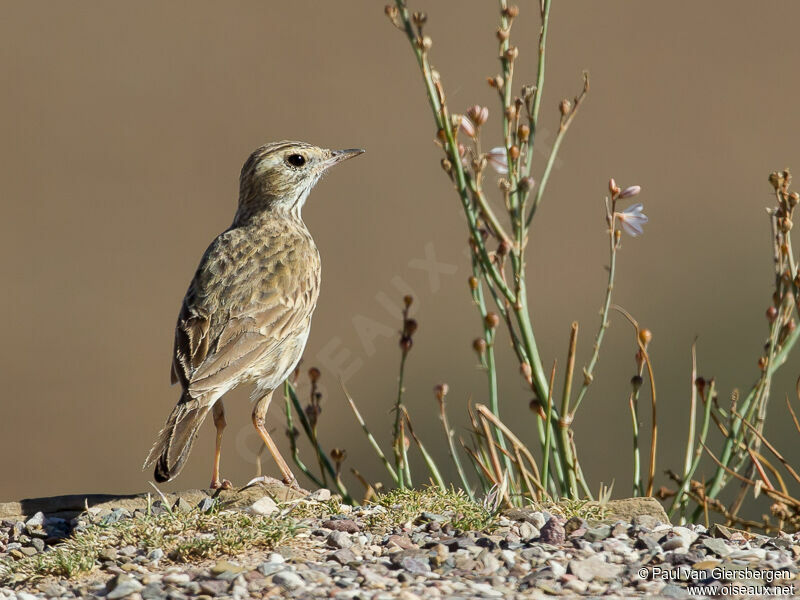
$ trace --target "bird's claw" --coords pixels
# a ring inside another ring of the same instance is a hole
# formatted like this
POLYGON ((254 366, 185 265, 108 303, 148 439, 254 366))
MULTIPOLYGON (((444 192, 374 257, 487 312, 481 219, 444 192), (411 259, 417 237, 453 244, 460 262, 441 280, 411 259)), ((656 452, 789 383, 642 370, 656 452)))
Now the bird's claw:
POLYGON ((226 479, 220 480, 217 479, 212 481, 210 485, 210 489, 217 490, 221 489, 223 490, 227 490, 234 489, 230 481, 226 479))

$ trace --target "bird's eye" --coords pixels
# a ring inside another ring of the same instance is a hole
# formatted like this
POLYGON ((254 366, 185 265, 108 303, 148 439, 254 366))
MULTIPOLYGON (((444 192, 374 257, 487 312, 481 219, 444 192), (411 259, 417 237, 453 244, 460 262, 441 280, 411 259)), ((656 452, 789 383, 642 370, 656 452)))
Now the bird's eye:
POLYGON ((290 166, 295 167, 300 167, 305 166, 306 160, 304 156, 300 154, 292 154, 286 157, 286 161, 290 166))

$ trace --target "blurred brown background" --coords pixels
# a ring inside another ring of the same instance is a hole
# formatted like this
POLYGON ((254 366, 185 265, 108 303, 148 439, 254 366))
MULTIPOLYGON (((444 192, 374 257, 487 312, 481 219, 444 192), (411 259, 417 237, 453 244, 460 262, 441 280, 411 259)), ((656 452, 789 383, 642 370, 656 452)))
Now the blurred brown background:
MULTIPOLYGON (((399 353, 395 337, 400 315, 386 308, 410 288, 420 329, 407 368, 408 403, 426 443, 446 462, 431 386, 447 380, 451 419, 463 426, 467 400, 485 401, 485 384, 470 346, 480 327, 466 290, 465 229, 456 197, 439 167, 431 116, 409 44, 383 17, 383 2, 306 2, 170 2, 105 3, 3 2, 0 21, 0 164, 2 305, 0 460, 0 500, 75 492, 132 492, 146 490, 152 474, 139 467, 178 394, 167 379, 174 325, 183 292, 207 243, 230 223, 235 209, 239 168, 250 151, 263 142, 290 138, 332 147, 365 147, 367 154, 338 168, 312 193, 304 214, 323 256, 323 289, 303 366, 319 365, 326 388, 321 435, 326 446, 343 446, 362 473, 383 476, 336 384, 339 370, 379 439, 388 440, 399 353)), ((755 381, 772 281, 769 230, 764 208, 771 203, 768 172, 791 165, 800 170, 796 27, 800 5, 783 1, 755 11, 751 2, 663 3, 574 1, 554 3, 540 143, 549 148, 557 127, 557 103, 579 91, 582 69, 591 73, 591 92, 571 130, 531 234, 529 265, 535 325, 545 365, 564 363, 570 321, 581 322, 579 364, 587 360, 605 285, 607 253, 602 204, 609 175, 623 185, 640 184, 649 224, 640 239, 624 238, 615 299, 655 333, 652 345, 661 420, 659 468, 679 467, 685 436, 692 339, 699 335, 700 373, 718 376, 721 399, 755 381)), ((491 107, 486 147, 499 143, 497 99, 484 78, 496 74, 496 3, 414 0, 411 6, 428 10, 434 63, 442 75, 454 111, 478 102, 491 107)), ((596 379, 574 425, 591 486, 616 479, 616 496, 630 492, 628 382, 634 370, 632 329, 614 314, 596 379)), ((257 445, 245 389, 228 400, 228 423, 222 473, 240 485, 252 476, 257 445)), ((791 460, 800 458, 783 401, 800 372, 800 349, 776 380, 768 430, 791 460)), ((502 372, 502 412, 518 432, 533 441, 534 423, 517 369, 508 361, 502 372)), ((524 1, 511 39, 521 50, 515 88, 534 79, 538 25, 535 4, 524 1)), ((208 423, 181 478, 166 488, 207 486, 214 442, 208 423)), ((281 399, 271 409, 277 439, 285 449, 281 399)))

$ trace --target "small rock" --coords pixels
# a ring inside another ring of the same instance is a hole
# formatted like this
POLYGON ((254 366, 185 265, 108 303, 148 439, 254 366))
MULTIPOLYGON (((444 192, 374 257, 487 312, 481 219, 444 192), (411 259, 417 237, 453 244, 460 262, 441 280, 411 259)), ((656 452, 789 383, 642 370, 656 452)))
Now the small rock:
POLYGON ((559 546, 563 544, 565 539, 564 519, 553 515, 544 525, 540 531, 540 537, 539 541, 543 543, 555 546, 559 546))
POLYGON ((520 538, 524 541, 529 541, 538 537, 540 532, 529 522, 525 521, 520 524, 519 528, 520 538))
POLYGON ((124 598, 136 592, 140 592, 144 587, 139 581, 127 575, 121 574, 112 579, 109 585, 110 586, 110 590, 106 597, 109 600, 114 600, 124 598))
POLYGON ((732 550, 728 546, 722 539, 716 538, 703 538, 702 545, 704 546, 716 555, 723 558, 731 554, 732 550))
POLYGON ((98 558, 102 561, 117 561, 118 553, 116 549, 111 547, 106 547, 101 550, 98 554, 98 558))
POLYGON ((309 500, 322 502, 330 500, 331 494, 330 490, 323 488, 321 488, 308 495, 307 498, 309 500))
POLYGON ((570 572, 583 581, 589 582, 595 579, 606 580, 610 580, 614 579, 620 574, 624 567, 620 565, 608 563, 598 556, 592 556, 586 559, 569 561, 569 566, 570 572))
POLYGON ((326 541, 329 546, 334 548, 338 548, 342 549, 351 547, 353 543, 348 534, 342 531, 332 531, 329 535, 326 541))
POLYGON ((336 531, 339 531, 351 534, 360 532, 361 530, 357 523, 351 519, 329 519, 322 522, 322 527, 336 531))
POLYGON ((584 539, 590 542, 595 542, 604 540, 611 535, 611 527, 607 525, 603 525, 601 526, 587 529, 584 535, 583 534, 584 539))
POLYGON ((37 512, 25 522, 25 527, 31 529, 40 528, 44 527, 45 521, 45 516, 42 511, 37 512))
POLYGON ((236 574, 244 572, 246 569, 239 565, 233 563, 226 560, 219 560, 210 570, 211 574, 217 576, 226 573, 234 573, 236 574))
POLYGON ((267 561, 259 564, 257 569, 262 575, 266 576, 270 576, 282 570, 286 569, 286 566, 283 562, 267 561))
POLYGON ((331 554, 331 558, 337 562, 344 566, 351 564, 360 562, 355 555, 352 550, 348 548, 344 548, 336 551, 331 554))
POLYGON ((183 513, 187 513, 191 511, 192 507, 183 497, 179 497, 173 505, 172 510, 175 512, 183 513))
POLYGON ((169 573, 162 578, 165 583, 176 584, 184 584, 190 582, 191 578, 188 574, 184 573, 169 573))
POLYGON ((278 509, 277 505, 273 499, 268 496, 264 496, 255 502, 249 507, 249 511, 255 514, 262 515, 268 515, 277 511, 278 509))
POLYGON ((213 498, 205 497, 198 503, 197 507, 201 513, 206 513, 212 510, 216 504, 216 502, 213 498))
POLYGON ((292 590, 296 589, 304 585, 304 580, 295 572, 287 569, 279 572, 273 575, 273 582, 287 589, 292 590))

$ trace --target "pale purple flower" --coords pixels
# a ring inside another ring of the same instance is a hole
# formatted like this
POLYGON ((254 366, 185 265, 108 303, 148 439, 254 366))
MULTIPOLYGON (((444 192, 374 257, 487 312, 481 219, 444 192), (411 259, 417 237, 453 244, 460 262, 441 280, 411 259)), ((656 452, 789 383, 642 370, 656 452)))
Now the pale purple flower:
POLYGON ((503 175, 508 173, 508 166, 506 149, 503 147, 495 147, 485 154, 488 162, 497 173, 503 175))
POLYGON ((471 138, 474 138, 476 134, 476 130, 475 125, 472 120, 468 116, 462 115, 460 122, 460 130, 466 135, 471 138))
POLYGON ((625 188, 619 195, 619 199, 626 199, 630 198, 639 194, 641 190, 641 186, 635 185, 631 186, 625 188))
POLYGON ((615 213, 622 227, 626 233, 634 237, 643 233, 643 225, 648 222, 648 218, 643 212, 643 205, 640 203, 629 206, 625 210, 615 213))

